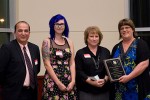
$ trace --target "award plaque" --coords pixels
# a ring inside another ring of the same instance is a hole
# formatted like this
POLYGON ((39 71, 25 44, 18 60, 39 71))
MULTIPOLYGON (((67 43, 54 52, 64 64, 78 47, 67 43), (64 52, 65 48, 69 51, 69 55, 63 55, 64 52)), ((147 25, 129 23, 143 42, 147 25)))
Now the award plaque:
POLYGON ((125 72, 121 61, 120 58, 111 58, 113 59, 108 59, 104 60, 104 64, 108 74, 110 81, 113 82, 118 81, 118 79, 122 76, 126 74, 125 72))

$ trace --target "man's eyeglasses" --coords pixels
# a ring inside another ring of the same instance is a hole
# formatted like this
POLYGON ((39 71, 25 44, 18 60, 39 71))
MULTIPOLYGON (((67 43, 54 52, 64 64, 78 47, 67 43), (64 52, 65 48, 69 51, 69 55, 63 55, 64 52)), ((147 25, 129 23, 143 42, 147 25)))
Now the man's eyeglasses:
POLYGON ((55 27, 58 28, 62 28, 66 25, 63 23, 55 23, 55 27))

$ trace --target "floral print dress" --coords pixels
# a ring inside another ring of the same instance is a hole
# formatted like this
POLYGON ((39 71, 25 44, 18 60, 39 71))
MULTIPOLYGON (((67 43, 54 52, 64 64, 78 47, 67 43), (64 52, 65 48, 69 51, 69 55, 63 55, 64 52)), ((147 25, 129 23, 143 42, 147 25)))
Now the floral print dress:
MULTIPOLYGON (((67 39, 65 45, 61 45, 57 45, 52 39, 51 41, 51 45, 49 54, 50 58, 51 65, 56 75, 61 82, 67 87, 68 85, 71 81, 71 74, 70 69, 69 62, 71 55, 71 53, 67 39), (63 46, 64 46, 66 47, 64 48, 63 46)), ((70 92, 64 92, 60 91, 60 90, 54 81, 52 80, 47 71, 45 73, 43 88, 43 95, 42 100, 76 100, 76 95, 75 86, 74 89, 70 92)))

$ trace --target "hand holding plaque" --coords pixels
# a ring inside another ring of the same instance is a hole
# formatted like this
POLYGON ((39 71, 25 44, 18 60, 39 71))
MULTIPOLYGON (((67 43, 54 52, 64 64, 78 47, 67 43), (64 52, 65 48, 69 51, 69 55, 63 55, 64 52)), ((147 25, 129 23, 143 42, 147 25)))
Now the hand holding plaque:
POLYGON ((108 59, 104 60, 104 64, 108 74, 110 81, 113 82, 118 81, 118 79, 122 76, 126 74, 125 72, 121 61, 120 58, 111 58, 113 59, 108 59))

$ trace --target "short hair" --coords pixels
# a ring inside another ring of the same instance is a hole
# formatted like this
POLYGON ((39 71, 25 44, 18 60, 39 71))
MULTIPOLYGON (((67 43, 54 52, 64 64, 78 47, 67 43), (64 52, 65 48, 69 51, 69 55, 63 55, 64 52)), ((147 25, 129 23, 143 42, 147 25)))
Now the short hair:
POLYGON ((99 36, 99 43, 98 44, 99 46, 103 38, 103 36, 100 30, 97 26, 90 26, 86 28, 84 32, 84 41, 86 45, 88 45, 87 41, 89 34, 89 33, 93 33, 93 34, 97 33, 99 36))
POLYGON ((135 31, 135 26, 132 20, 127 18, 120 20, 118 24, 119 38, 120 40, 122 38, 121 35, 120 31, 122 26, 127 25, 131 27, 133 31, 133 36, 136 37, 137 35, 137 33, 135 31))
POLYGON ((69 30, 68 24, 65 17, 60 14, 58 14, 54 16, 50 19, 49 23, 50 31, 50 35, 51 39, 55 38, 55 32, 54 27, 55 23, 59 21, 60 20, 64 20, 65 28, 63 34, 66 38, 67 36, 68 38, 69 30))
POLYGON ((16 32, 17 26, 19 23, 24 23, 28 25, 29 30, 30 32, 30 25, 25 21, 20 21, 16 23, 14 27, 14 32, 16 32))

